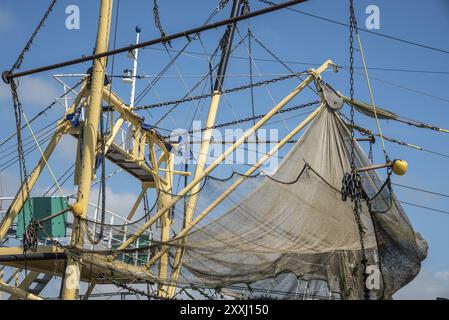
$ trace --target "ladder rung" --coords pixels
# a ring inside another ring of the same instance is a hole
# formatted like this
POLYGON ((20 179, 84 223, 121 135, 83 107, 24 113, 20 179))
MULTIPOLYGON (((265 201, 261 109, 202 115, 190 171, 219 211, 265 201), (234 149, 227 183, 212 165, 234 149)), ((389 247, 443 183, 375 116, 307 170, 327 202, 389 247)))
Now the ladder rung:
POLYGON ((36 283, 40 284, 44 284, 48 283, 48 280, 39 278, 37 278, 33 281, 36 283))

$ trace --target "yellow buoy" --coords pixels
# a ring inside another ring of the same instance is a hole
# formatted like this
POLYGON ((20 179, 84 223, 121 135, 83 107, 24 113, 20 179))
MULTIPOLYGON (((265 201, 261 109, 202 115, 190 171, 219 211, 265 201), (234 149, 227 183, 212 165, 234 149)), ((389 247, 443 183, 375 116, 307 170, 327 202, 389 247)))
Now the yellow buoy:
POLYGON ((407 172, 408 168, 408 164, 405 160, 397 159, 395 160, 394 160, 392 165, 394 173, 401 176, 405 174, 407 172))
POLYGON ((75 204, 71 205, 71 210, 75 217, 81 217, 83 212, 82 207, 83 206, 79 203, 73 203, 75 204))

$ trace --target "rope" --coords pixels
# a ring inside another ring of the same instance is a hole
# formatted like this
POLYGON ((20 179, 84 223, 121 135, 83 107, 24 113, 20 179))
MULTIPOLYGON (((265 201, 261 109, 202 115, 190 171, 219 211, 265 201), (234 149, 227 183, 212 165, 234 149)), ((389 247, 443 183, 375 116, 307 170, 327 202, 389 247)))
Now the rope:
MULTIPOLYGON (((0 164, 1 171, 5 170, 8 167, 18 161, 18 156, 13 154, 11 154, 15 151, 13 150, 18 148, 16 144, 6 149, 8 150, 3 150, 2 153, 6 153, 11 156, 13 156, 8 159, 4 159, 4 163, 0 164)), ((41 143, 44 143, 50 139, 53 134, 53 128, 50 129, 43 133, 38 136, 38 134, 36 134, 37 137, 41 143)), ((37 149, 33 140, 30 141, 23 145, 24 149, 24 155, 27 155, 31 153, 35 150, 37 149), (31 146, 30 149, 26 147, 31 146)), ((8 156, 6 155, 2 157, 6 158, 8 156)), ((31 135, 30 138, 32 138, 31 135)))
MULTIPOLYGON (((426 152, 435 155, 447 158, 449 158, 449 154, 445 154, 430 150, 417 145, 412 144, 393 138, 385 136, 383 136, 384 140, 403 146, 411 148, 420 151, 426 152)), ((368 129, 361 127, 358 125, 354 124, 354 129, 365 135, 375 136, 379 137, 379 134, 374 133, 368 129)), ((340 117, 341 116, 349 122, 349 120, 347 117, 340 113, 340 117)), ((346 125, 350 127, 351 126, 349 123, 345 122, 346 125)))
MULTIPOLYGON (((364 241, 365 235, 365 228, 361 220, 363 189, 360 175, 355 171, 356 167, 355 162, 355 134, 354 130, 351 126, 351 173, 346 173, 343 179, 341 192, 343 201, 346 201, 346 197, 349 197, 353 204, 353 211, 359 234, 362 257, 361 258, 361 263, 363 267, 362 278, 363 284, 364 298, 369 300, 369 291, 366 285, 366 281, 367 273, 366 275, 367 260, 364 241)), ((349 0, 350 21, 349 25, 350 63, 350 97, 352 102, 354 99, 354 50, 353 41, 354 29, 357 34, 357 23, 353 4, 353 0, 349 0)), ((354 107, 351 105, 350 117, 351 125, 355 124, 354 123, 354 107)))
MULTIPOLYGON (((0 171, 1 172, 5 170, 16 163, 19 159, 19 157, 17 156, 13 156, 13 157, 0 165, 1 168, 0 171)), ((37 150, 37 147, 35 146, 32 148, 24 151, 23 155, 26 156, 37 150)), ((53 133, 50 132, 45 138, 41 140, 41 143, 44 143, 50 140, 53 134, 53 133)), ((34 144, 34 141, 30 141, 33 142, 34 144)))
MULTIPOLYGON (((138 104, 146 95, 156 84, 164 75, 175 62, 183 53, 191 43, 192 37, 187 37, 188 41, 181 50, 178 51, 174 58, 172 58, 169 62, 158 74, 155 79, 149 83, 147 87, 137 96, 136 100, 136 104, 138 104)), ((205 25, 207 25, 213 18, 222 8, 220 4, 212 13, 208 18, 204 24, 205 25)), ((193 37, 193 39, 198 36, 199 38, 200 32, 197 32, 193 37)), ((226 3, 224 3, 223 8, 224 6, 226 3)), ((164 49, 168 50, 167 48, 164 49)), ((218 51, 218 46, 217 49, 218 51)))
MULTIPOLYGON (((360 29, 360 31, 378 36, 392 40, 400 42, 414 46, 423 48, 431 50, 442 53, 449 54, 449 50, 446 50, 426 45, 408 40, 385 34, 377 32, 372 31, 367 29, 360 29)), ((324 21, 336 24, 345 27, 349 27, 349 24, 344 23, 336 20, 331 19, 316 15, 296 9, 292 8, 287 8, 287 10, 318 19, 324 21)), ((277 5, 277 4, 271 1, 265 0, 257 0, 260 2, 265 3, 272 6, 277 5)))
POLYGON ((430 194, 442 197, 449 198, 449 194, 445 194, 433 191, 420 188, 409 186, 408 186, 401 184, 396 183, 392 183, 392 185, 398 186, 404 188, 430 194))
MULTIPOLYGON (((278 82, 294 78, 299 75, 309 73, 302 71, 304 72, 299 72, 271 79, 258 82, 252 84, 248 84, 224 90, 221 94, 227 94, 236 92, 248 89, 278 82)), ((213 93, 207 93, 201 95, 182 98, 177 100, 164 102, 143 106, 138 107, 134 107, 133 110, 142 110, 158 108, 173 105, 177 105, 183 103, 188 102, 205 99, 213 96, 213 93)))
MULTIPOLYGON (((29 121, 30 124, 34 122, 36 120, 43 115, 55 105, 57 104, 59 100, 63 98, 73 90, 74 90, 84 81, 82 80, 69 89, 62 95, 56 99, 49 105, 42 110, 31 119, 29 121)), ((4 145, 17 135, 17 131, 13 133, 10 136, 0 143, 0 147, 4 145)), ((23 129, 27 126, 25 125, 20 128, 23 129)), ((51 124, 58 122, 56 121, 51 124)), ((26 140, 27 138, 23 139, 26 140)))
MULTIPOLYGON (((255 101, 254 96, 253 77, 253 73, 252 52, 251 30, 251 29, 249 25, 248 24, 248 29, 247 33, 248 37, 248 54, 249 52, 248 58, 249 62, 250 82, 251 87, 250 90, 250 94, 251 104, 252 116, 255 117, 255 101)), ((253 121, 253 125, 257 124, 256 123, 255 118, 253 121)), ((258 135, 256 131, 256 142, 258 139, 258 135)))
POLYGON ((290 0, 272 7, 266 8, 246 14, 212 23, 191 29, 182 31, 175 34, 168 35, 164 38, 159 38, 128 46, 119 48, 102 53, 85 56, 71 60, 53 64, 25 71, 10 74, 3 78, 8 81, 24 76, 57 69, 90 61, 109 56, 127 52, 136 49, 150 46, 172 40, 188 37, 191 35, 228 25, 229 24, 245 20, 280 10, 306 1, 307 0, 290 0))
MULTIPOLYGON (((197 89, 206 78, 210 76, 212 80, 213 72, 213 71, 217 66, 213 67, 215 68, 210 69, 208 73, 202 78, 185 94, 183 98, 186 98, 190 96, 193 91, 197 89)), ((180 105, 176 104, 171 108, 164 114, 161 117, 155 124, 156 126, 158 125, 169 115, 180 105)), ((218 48, 218 45, 213 54, 214 57, 217 52, 218 52, 219 46, 218 48)))
POLYGON ((357 27, 355 27, 356 34, 360 51, 361 56, 365 74, 368 88, 369 90, 370 98, 374 113, 376 121, 377 126, 381 140, 382 149, 387 163, 388 161, 389 163, 389 158, 385 148, 385 145, 381 128, 379 119, 377 113, 370 81, 368 72, 366 64, 364 52, 358 31, 357 32, 357 27))
MULTIPOLYGON (((354 99, 354 51, 353 42, 354 38, 353 38, 355 19, 354 13, 353 4, 352 0, 350 0, 350 15, 349 32, 350 30, 349 40, 350 48, 349 46, 350 56, 349 70, 350 74, 350 98, 352 102, 354 99)), ((351 169, 355 171, 355 155, 354 151, 355 149, 355 142, 354 131, 351 127, 351 169)), ((354 123, 354 119, 355 113, 353 105, 351 103, 350 116, 350 122, 352 126, 354 123)))
MULTIPOLYGON (((212 129, 216 129, 226 127, 251 121, 263 118, 267 114, 260 114, 253 117, 242 118, 242 119, 232 121, 219 124, 210 127, 206 127, 196 130, 192 130, 187 133, 192 134, 196 132, 202 132, 206 130, 212 129)), ((312 106, 320 103, 322 102, 318 100, 307 103, 299 105, 284 109, 282 109, 275 113, 276 115, 294 111, 297 110, 312 106)))
MULTIPOLYGON (((374 67, 368 67, 368 70, 373 70, 389 72, 419 73, 424 74, 447 75, 449 74, 449 71, 432 70, 422 69, 400 68, 374 67)), ((322 63, 315 63, 303 61, 289 60, 282 60, 286 64, 292 64, 312 66, 320 66, 322 63)), ((277 60, 266 58, 254 57, 253 60, 264 62, 278 62, 277 60)), ((196 51, 185 51, 185 54, 198 55, 202 56, 211 54, 207 53, 203 53, 196 51)), ((235 55, 231 57, 232 59, 247 60, 247 57, 235 55)), ((145 48, 148 50, 156 51, 160 51, 165 50, 160 48, 145 48)), ((344 69, 350 68, 346 65, 338 65, 339 68, 344 69)), ((355 66, 354 69, 363 69, 363 67, 359 66, 355 66)), ((123 75, 115 75, 115 77, 123 78, 123 75)), ((173 52, 179 52, 175 49, 169 50, 173 52)), ((141 78, 143 77, 138 75, 137 78, 141 78)))
POLYGON ((449 211, 433 208, 426 206, 416 204, 403 201, 400 201, 400 203, 424 209, 436 212, 438 213, 449 214, 449 211))
MULTIPOLYGON (((172 283, 166 279, 159 278, 154 276, 147 276, 144 278, 140 278, 136 277, 129 283, 132 283, 138 280, 143 280, 148 283, 154 284, 169 285, 173 285, 179 287, 182 285, 188 285, 191 289, 196 290, 200 287, 206 289, 212 289, 220 291, 223 288, 211 288, 205 284, 199 281, 187 280, 177 280, 176 283, 172 283)), ((85 262, 85 260, 81 258, 80 254, 80 250, 76 250, 75 248, 71 248, 65 247, 66 254, 77 260, 84 265, 90 266, 90 262, 85 262)), ((116 282, 115 278, 122 276, 131 276, 133 274, 127 273, 123 270, 118 270, 114 276, 110 276, 106 274, 101 274, 93 268, 96 273, 100 276, 116 282)), ((276 290, 269 290, 274 294, 283 294, 287 296, 293 296, 297 293, 292 291, 276 290)), ((238 290, 243 290, 248 288, 246 287, 232 284, 225 287, 228 288, 238 290)), ((251 288, 251 291, 264 293, 267 291, 265 289, 254 287, 256 288, 251 288)), ((137 290, 125 284, 126 289, 130 288, 133 290, 137 290)), ((323 297, 323 296, 315 295, 317 296, 311 295, 311 297, 323 297)), ((142 295, 147 296, 147 293, 142 292, 142 295)), ((93 260, 92 264, 97 265, 93 260)), ((123 284, 122 281, 118 283, 123 284)), ((328 299, 328 297, 324 297, 325 298, 328 299)))
POLYGON ((24 60, 25 55, 30 49, 35 39, 41 28, 42 28, 48 17, 52 11, 57 1, 58 0, 52 0, 52 1, 44 15, 25 46, 22 50, 18 57, 16 61, 8 73, 12 73, 15 69, 16 70, 20 69, 22 64, 24 60))
MULTIPOLYGON (((23 179, 25 179, 25 185, 28 197, 30 196, 30 191, 23 149, 21 131, 21 115, 24 114, 22 110, 22 106, 17 93, 17 87, 15 81, 7 78, 12 72, 20 69, 25 57, 25 55, 30 49, 37 35, 47 19, 57 1, 53 0, 50 4, 47 10, 25 46, 19 55, 16 61, 9 71, 2 77, 10 84, 14 108, 16 125, 17 143, 17 147, 20 164, 20 175, 21 185, 23 185, 23 179)), ((24 267, 26 277, 28 271, 27 262, 27 247, 24 240, 25 269, 24 267)), ((31 204, 31 201, 27 201, 30 211, 30 215, 33 215, 31 204)), ((28 301, 28 287, 25 287, 26 299, 28 301)), ((25 218, 23 219, 24 229, 26 228, 25 218)), ((23 188, 21 188, 22 198, 24 198, 23 192, 23 188)))
MULTIPOLYGON (((25 159, 23 150, 22 139, 21 124, 22 106, 17 93, 17 88, 16 84, 14 80, 10 81, 10 85, 12 96, 14 109, 16 130, 17 130, 17 148, 19 160, 19 169, 21 186, 20 191, 22 199, 28 199, 30 195, 30 191, 25 159), (25 197, 24 191, 22 186, 25 182, 26 194, 27 196, 25 197)), ((27 247, 24 241, 23 251, 25 258, 24 266, 25 276, 26 276, 28 272, 27 251, 27 247)), ((31 201, 25 201, 29 208, 31 219, 33 218, 33 213, 31 201)), ((23 227, 26 231, 26 222, 24 216, 23 223, 23 227)), ((25 288, 26 293, 28 296, 28 288, 25 288)))
POLYGON ((63 197, 65 196, 53 171, 45 156, 43 151, 36 137, 32 128, 29 123, 25 113, 22 110, 22 114, 25 120, 27 125, 39 151, 40 151, 42 158, 44 161, 61 195, 63 197))
MULTIPOLYGON (((157 1, 158 0, 153 0, 153 9, 154 21, 155 25, 158 29, 160 33, 161 38, 166 38, 166 33, 164 32, 160 18, 159 11, 159 7, 157 1)), ((168 44, 171 48, 171 44, 170 41, 164 41, 164 43, 168 43, 168 44)))
MULTIPOLYGON (((58 179, 58 182, 62 180, 68 174, 69 174, 67 178, 59 184, 62 186, 64 185, 68 178, 70 178, 74 172, 70 173, 75 166, 75 163, 73 163, 58 179)), ((48 195, 56 185, 55 182, 43 195, 44 197, 48 195)), ((54 193, 51 194, 51 195, 52 196, 54 193)))
MULTIPOLYGON (((254 39, 256 43, 270 55, 287 70, 291 73, 294 73, 293 69, 288 66, 286 62, 282 60, 272 51, 264 44, 257 38, 255 37, 253 33, 252 32, 250 36, 254 39)), ((318 95, 317 91, 309 84, 308 86, 307 84, 307 88, 312 91, 316 94, 318 95)), ((262 60, 260 59, 254 58, 252 60, 254 61, 258 60, 262 60)), ((298 78, 298 80, 299 78, 302 82, 303 80, 299 75, 298 78)))

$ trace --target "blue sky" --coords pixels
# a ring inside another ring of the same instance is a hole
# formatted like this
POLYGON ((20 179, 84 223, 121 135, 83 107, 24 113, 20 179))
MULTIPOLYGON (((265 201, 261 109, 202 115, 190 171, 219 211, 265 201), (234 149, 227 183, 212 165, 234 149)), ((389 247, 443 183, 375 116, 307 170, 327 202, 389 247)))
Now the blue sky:
MULTIPOLYGON (((368 67, 442 71, 446 74, 370 70, 376 104, 406 117, 449 129, 449 55, 361 32, 368 67)), ((250 24, 254 35, 284 60, 292 62, 288 66, 297 71, 305 70, 330 59, 341 65, 348 65, 348 28, 286 10, 253 19, 250 24)), ((95 39, 98 9, 98 1, 76 0, 58 2, 52 15, 25 59, 22 69, 37 67, 92 53, 95 39), (65 8, 72 4, 79 5, 81 16, 81 30, 66 30, 65 25, 65 8)), ((376 4, 380 9, 381 33, 439 48, 449 51, 449 4, 448 0, 412 1, 361 0, 355 2, 360 28, 365 28, 365 7, 376 4)), ((449 256, 447 250, 449 239, 449 216, 405 205, 403 205, 413 225, 429 243, 429 255, 423 264, 423 270, 415 281, 398 293, 397 298, 434 298, 439 295, 449 297, 449 256)), ((49 1, 0 0, 0 42, 4 44, 0 53, 0 70, 9 69, 45 10, 49 1)), ((181 97, 208 68, 205 56, 196 53, 212 52, 221 36, 223 29, 203 33, 202 37, 204 48, 199 41, 193 41, 188 50, 191 54, 183 56, 167 75, 141 102, 148 104, 181 97), (178 76, 178 72, 186 76, 182 81, 178 76)), ((405 177, 394 177, 394 182, 448 194, 449 171, 445 169, 449 159, 387 143, 387 149, 391 158, 402 158, 408 161, 410 169, 405 177)), ((20 91, 25 110, 30 118, 62 92, 62 88, 51 78, 54 73, 82 73, 91 65, 85 64, 24 78, 20 83, 20 91)), ((167 34, 203 24, 217 2, 204 0, 190 1, 171 0, 160 2, 161 19, 167 34)), ((116 47, 127 45, 134 41, 134 25, 142 25, 142 39, 151 39, 160 36, 153 23, 152 1, 146 0, 121 1, 116 47)), ((449 135, 384 121, 381 126, 384 134, 437 152, 449 154, 449 135)), ((312 0, 295 7, 304 11, 343 22, 347 21, 347 1, 312 0)), ((221 122, 252 115, 247 94, 238 94, 223 101, 219 116, 221 122)), ((170 59, 161 45, 141 51, 139 74, 155 75, 170 59)), ((395 187, 400 200, 449 211, 449 199, 395 187)), ((14 131, 13 121, 14 117, 7 88, 0 83, 0 107, 2 118, 0 129, 0 141, 14 131)), ((230 76, 224 87, 232 87, 247 83, 249 78, 237 75, 248 74, 248 60, 233 58, 229 67, 230 76)), ((197 105, 189 104, 162 123, 160 127, 171 128, 185 127, 197 105)), ((71 163, 73 155, 73 142, 67 141, 66 146, 61 146, 52 161, 55 171, 62 173, 71 163)), ((119 177, 111 182, 114 194, 130 200, 138 190, 138 184, 125 183, 119 177)), ((332 86, 343 93, 348 94, 348 73, 342 69, 338 74, 327 73, 323 76, 332 86)), ((266 75, 257 77, 258 80, 274 77, 267 75, 285 73, 285 69, 276 63, 257 60, 255 71, 266 75)), ((6 195, 12 195, 17 178, 17 167, 13 166, 1 173, 6 195)), ((256 89, 256 113, 262 113, 270 109, 271 99, 266 90, 256 89)), ((368 101, 369 95, 361 70, 357 69, 355 90, 357 99, 368 101)), ((279 100, 295 84, 292 80, 269 88, 274 100, 279 100)), ((131 67, 129 59, 122 55, 115 58, 115 73, 120 74, 123 69, 131 67)), ((36 123, 36 128, 61 115, 64 109, 56 107, 42 121, 36 123)), ((129 94, 129 87, 115 80, 114 89, 125 99, 129 94)), ((357 122, 375 131, 374 120, 357 114, 357 122)), ((277 125, 282 135, 297 122, 296 118, 277 125)), ((264 59, 271 57, 254 43, 253 57, 264 59)), ((158 110, 151 114, 143 113, 149 123, 163 114, 158 110)), ((182 48, 187 40, 182 39, 172 42, 173 51, 182 48)), ((378 142, 375 151, 376 162, 382 162, 382 156, 378 142)), ((238 26, 242 35, 246 34, 248 25, 245 21, 238 26)), ((245 47, 235 51, 235 56, 247 57, 245 47)), ((38 186, 43 189, 52 183, 48 176, 38 186)), ((305 92, 303 102, 314 100, 312 93, 305 92)), ((138 94, 146 85, 146 79, 138 82, 138 94)), ((214 20, 228 17, 229 7, 214 20)), ((264 6, 255 1, 251 1, 253 10, 264 6)), ((36 158, 31 156, 28 165, 31 169, 36 158)), ((356 66, 362 65, 357 51, 356 66)), ((197 118, 204 119, 204 111, 197 118)), ((123 203, 113 203, 119 208, 123 203)))

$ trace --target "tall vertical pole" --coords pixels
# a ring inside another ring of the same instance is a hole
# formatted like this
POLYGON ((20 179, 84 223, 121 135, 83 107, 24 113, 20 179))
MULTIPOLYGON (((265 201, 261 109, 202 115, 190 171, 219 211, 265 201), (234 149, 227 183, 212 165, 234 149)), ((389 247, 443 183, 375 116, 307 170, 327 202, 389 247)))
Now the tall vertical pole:
MULTIPOLYGON (((210 105, 208 116, 206 123, 206 128, 211 128, 214 126, 222 91, 224 81, 231 51, 236 25, 236 21, 228 26, 225 35, 226 36, 216 80, 210 105)), ((204 168, 207 160, 213 129, 206 129, 203 134, 200 150, 196 160, 196 168, 193 180, 197 178, 203 174, 204 168)), ((201 186, 198 183, 190 192, 191 195, 187 203, 184 218, 184 227, 187 227, 191 223, 196 208, 198 197, 198 193, 201 186)), ((174 269, 172 273, 172 283, 177 280, 181 268, 183 251, 182 246, 177 249, 174 261, 174 269)), ((242 0, 234 0, 231 14, 231 18, 234 18, 238 16, 240 12, 242 4, 242 0)), ((173 296, 175 287, 171 286, 169 289, 169 296, 173 296)))
MULTIPOLYGON (((84 126, 81 167, 77 198, 77 204, 80 209, 79 216, 74 218, 74 225, 72 231, 71 245, 79 248, 83 248, 85 231, 81 223, 80 218, 87 218, 88 204, 89 197, 94 170, 98 138, 98 130, 101 113, 102 94, 103 90, 107 60, 107 56, 94 61, 90 89, 90 96, 86 120, 84 126)), ((113 5, 113 0, 101 0, 98 30, 96 42, 95 53, 98 54, 108 51, 110 28, 113 5)), ((81 269, 80 263, 69 256, 67 264, 66 275, 63 285, 62 299, 66 300, 75 300, 78 295, 81 269)))
MULTIPOLYGON (((138 59, 139 49, 136 49, 132 51, 133 64, 132 77, 131 85, 130 104, 130 108, 133 108, 135 103, 135 97, 136 83, 137 75, 138 59)), ((133 146, 133 142, 131 138, 133 134, 133 125, 130 123, 128 123, 127 130, 125 145, 126 150, 132 150, 133 146)), ((142 30, 140 26, 138 24, 135 29, 136 33, 136 44, 139 44, 140 38, 140 34, 142 30)))
MULTIPOLYGON (((161 185, 162 191, 160 194, 159 209, 163 208, 165 206, 172 200, 172 196, 170 195, 173 191, 173 180, 174 160, 174 156, 171 152, 167 158, 165 168, 165 178, 167 182, 167 185, 161 185)), ((161 217, 161 242, 163 243, 168 241, 170 237, 170 227, 172 222, 171 215, 171 211, 167 210, 161 217)), ((160 262, 159 269, 159 279, 164 280, 167 278, 168 273, 169 257, 168 252, 162 255, 160 262)), ((158 297, 167 297, 167 286, 163 284, 158 284, 158 297)), ((167 246, 162 246, 161 249, 167 251, 167 246)))
MULTIPOLYGON (((135 99, 136 80, 137 76, 138 59, 139 49, 135 49, 134 51, 133 49, 133 67, 132 76, 133 76, 131 84, 130 107, 132 108, 134 107, 135 99)), ((140 34, 142 30, 140 26, 139 25, 135 27, 136 35, 136 44, 139 44, 140 38, 140 34)))

